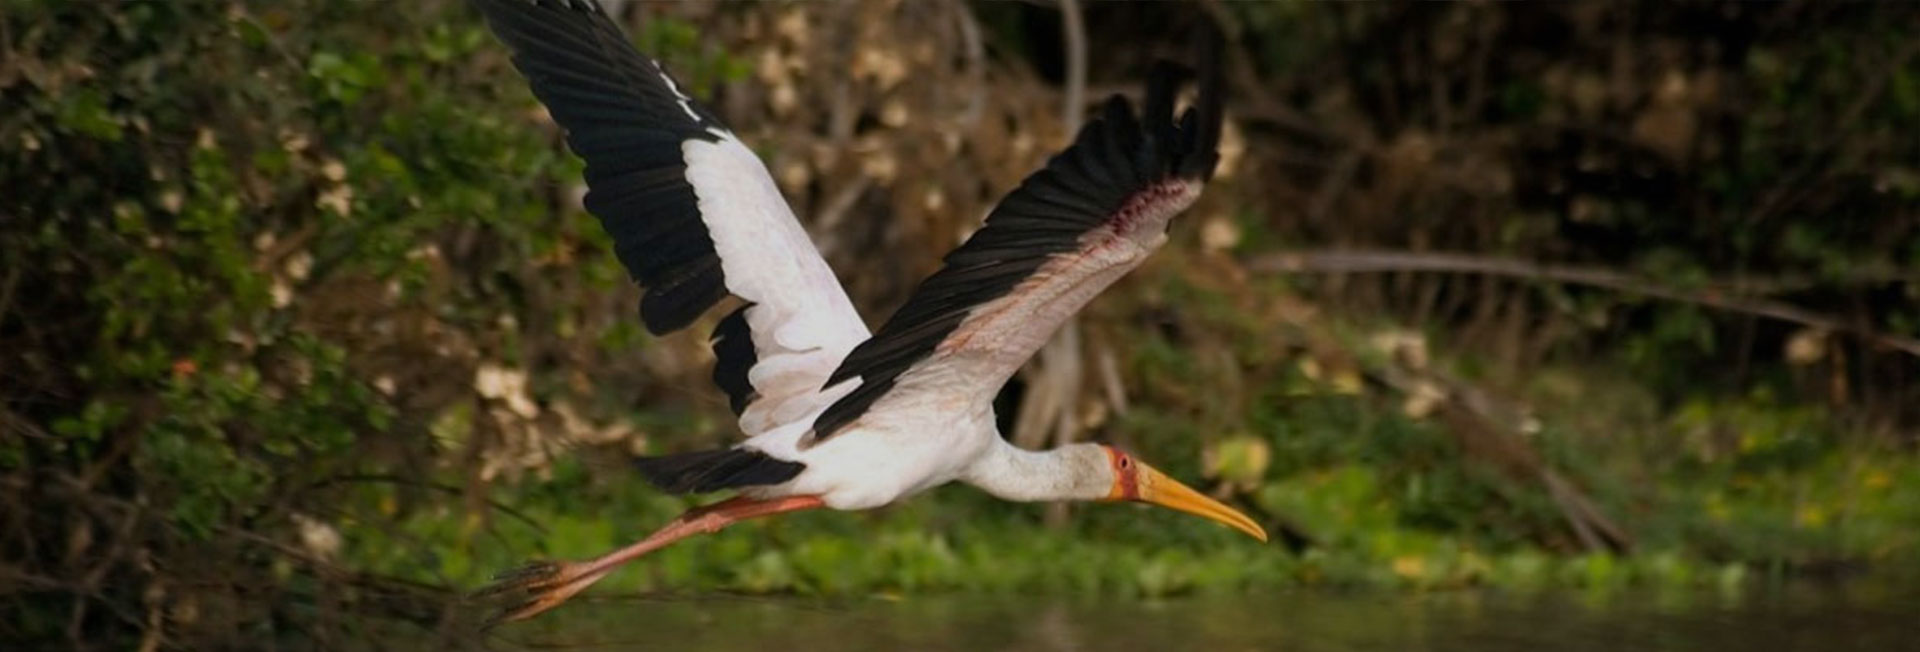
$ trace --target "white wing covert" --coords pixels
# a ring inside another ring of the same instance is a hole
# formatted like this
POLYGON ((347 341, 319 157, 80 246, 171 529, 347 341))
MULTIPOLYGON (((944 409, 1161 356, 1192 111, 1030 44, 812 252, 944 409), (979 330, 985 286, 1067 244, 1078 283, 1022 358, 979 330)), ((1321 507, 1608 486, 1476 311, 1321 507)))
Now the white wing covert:
POLYGON ((751 436, 811 412, 838 396, 819 392, 832 370, 869 333, 836 279, 778 191, 762 162, 704 107, 689 97, 656 61, 638 52, 598 4, 590 0, 473 0, 499 38, 514 52, 513 62, 566 133, 569 147, 586 162, 587 194, 583 202, 613 239, 617 257, 645 290, 639 313, 649 331, 659 335, 684 328, 730 293, 747 303, 721 321, 714 333, 715 381, 727 394, 743 430, 751 436))

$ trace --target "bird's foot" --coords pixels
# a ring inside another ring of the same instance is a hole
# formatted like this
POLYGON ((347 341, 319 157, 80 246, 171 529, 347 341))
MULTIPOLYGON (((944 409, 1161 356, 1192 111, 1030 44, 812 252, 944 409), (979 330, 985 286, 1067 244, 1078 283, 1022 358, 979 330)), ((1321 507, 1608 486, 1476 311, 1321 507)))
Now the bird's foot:
POLYGON ((472 594, 475 599, 508 602, 508 606, 496 612, 487 622, 487 627, 507 622, 527 619, 559 605, 622 565, 688 536, 713 532, 740 520, 780 513, 821 507, 825 503, 817 496, 791 496, 781 498, 760 500, 737 497, 717 504, 691 510, 640 541, 587 562, 545 561, 532 563, 496 576, 493 583, 472 594))
POLYGON ((484 625, 490 628, 502 623, 527 619, 560 605, 604 575, 605 570, 597 570, 587 563, 560 561, 537 561, 496 575, 492 583, 474 592, 472 597, 489 601, 506 602, 506 606, 493 613, 484 625))

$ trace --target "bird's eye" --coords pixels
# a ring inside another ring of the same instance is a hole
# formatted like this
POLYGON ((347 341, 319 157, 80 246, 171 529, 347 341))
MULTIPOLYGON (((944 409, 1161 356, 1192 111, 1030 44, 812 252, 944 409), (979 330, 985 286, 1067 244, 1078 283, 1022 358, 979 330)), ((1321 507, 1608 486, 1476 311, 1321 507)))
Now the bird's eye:
POLYGON ((1129 469, 1133 466, 1130 457, 1125 456, 1121 456, 1118 461, 1119 468, 1123 470, 1129 469))

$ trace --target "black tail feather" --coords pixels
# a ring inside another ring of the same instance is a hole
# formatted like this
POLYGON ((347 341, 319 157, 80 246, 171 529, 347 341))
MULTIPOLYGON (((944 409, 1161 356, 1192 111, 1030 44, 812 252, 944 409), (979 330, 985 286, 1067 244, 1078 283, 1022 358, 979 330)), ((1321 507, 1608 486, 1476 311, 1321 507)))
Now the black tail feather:
POLYGON ((637 458, 634 465, 646 479, 664 491, 679 494, 706 493, 733 488, 779 484, 788 481, 805 469, 805 464, 777 459, 758 451, 742 448, 730 448, 637 458))
POLYGON ((755 304, 747 303, 734 311, 720 321, 713 331, 710 342, 716 361, 712 375, 713 382, 728 395, 730 407, 736 416, 741 414, 748 405, 759 396, 749 380, 749 372, 757 363, 757 353, 745 312, 755 304))

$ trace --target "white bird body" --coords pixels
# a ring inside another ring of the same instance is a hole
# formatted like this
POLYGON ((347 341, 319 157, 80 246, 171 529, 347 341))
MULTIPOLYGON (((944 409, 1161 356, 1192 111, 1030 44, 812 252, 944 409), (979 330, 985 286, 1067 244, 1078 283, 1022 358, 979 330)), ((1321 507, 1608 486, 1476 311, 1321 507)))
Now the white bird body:
MULTIPOLYGON (((1051 261, 1003 298, 979 306, 933 354, 942 360, 937 370, 918 375, 897 386, 844 431, 811 447, 804 445, 819 410, 749 439, 740 445, 777 458, 804 463, 807 468, 788 483, 746 489, 745 494, 761 498, 797 495, 819 495, 829 508, 849 510, 871 509, 957 479, 1006 478, 1008 482, 1043 482, 1045 475, 1000 473, 1002 467, 1019 457, 1001 448, 1018 450, 997 431, 991 403, 992 394, 1047 341, 1057 327, 1120 276, 1136 267, 1166 242, 1164 223, 1198 197, 1198 184, 1175 184, 1174 198, 1141 215, 1125 230, 1099 229, 1086 235, 1081 254, 1051 261)), ((1031 492, 985 480, 988 491, 1013 499, 1031 492)), ((823 407, 846 392, 837 385, 816 394, 823 407)), ((1035 496, 1028 500, 1061 499, 1071 496, 1035 496)))
POLYGON ((806 468, 791 480, 778 485, 743 488, 742 494, 759 498, 805 495, 818 496, 829 509, 858 510, 877 508, 959 478, 995 444, 1004 444, 995 429, 990 403, 942 405, 919 410, 877 412, 839 435, 804 449, 799 443, 811 433, 810 420, 798 421, 744 441, 740 446, 761 451, 774 457, 806 464, 806 468))
POLYGON ((515 55, 513 60, 586 164, 586 207, 606 228, 618 257, 642 287, 641 319, 655 335, 680 330, 730 295, 743 302, 714 329, 715 382, 726 392, 746 440, 731 447, 640 458, 635 465, 653 483, 673 493, 739 492, 735 499, 690 512, 645 540, 588 563, 546 564, 510 576, 495 590, 529 592, 534 598, 505 615, 520 619, 554 606, 620 564, 680 538, 747 518, 806 508, 870 509, 958 479, 1008 500, 1142 500, 1206 516, 1265 540, 1254 521, 1105 445, 1072 444, 1045 451, 1024 451, 999 436, 991 402, 1000 389, 1073 313, 1164 244, 1169 221, 1196 201, 1215 164, 1223 110, 1218 66, 1203 65, 1195 104, 1176 116, 1173 105, 1184 69, 1164 63, 1154 69, 1139 113, 1125 97, 1112 97, 1066 148, 1004 198, 975 233, 876 331, 870 332, 757 157, 651 59, 639 53, 593 0, 472 0, 515 55))

